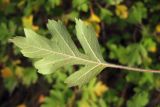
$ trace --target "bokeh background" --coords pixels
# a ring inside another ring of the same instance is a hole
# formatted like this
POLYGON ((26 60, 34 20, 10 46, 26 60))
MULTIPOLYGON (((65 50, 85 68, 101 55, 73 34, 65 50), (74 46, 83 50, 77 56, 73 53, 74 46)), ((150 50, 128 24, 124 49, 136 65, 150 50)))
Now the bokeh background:
MULTIPOLYGON (((94 79, 87 84, 81 87, 82 88, 76 87, 68 88, 64 81, 68 75, 74 72, 77 68, 77 66, 68 66, 60 69, 52 75, 40 75, 33 66, 32 61, 23 56, 18 48, 8 41, 11 38, 15 36, 24 36, 23 28, 29 28, 40 34, 48 37, 50 35, 46 27, 47 19, 62 20, 71 34, 74 40, 75 36, 75 24, 74 22, 75 18, 81 18, 85 23, 93 26, 96 31, 99 42, 101 47, 101 51, 106 61, 117 64, 148 69, 160 69, 160 2, 157 0, 0 0, 0 107, 75 107, 160 107, 160 74, 134 72, 116 69, 110 69, 108 68, 104 70, 94 79)), ((78 46, 80 50, 82 48, 78 46)))

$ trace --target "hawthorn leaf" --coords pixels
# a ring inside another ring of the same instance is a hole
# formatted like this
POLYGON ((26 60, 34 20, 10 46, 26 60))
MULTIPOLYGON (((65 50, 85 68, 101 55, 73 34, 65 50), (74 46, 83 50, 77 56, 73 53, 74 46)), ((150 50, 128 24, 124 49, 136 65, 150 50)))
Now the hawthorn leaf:
POLYGON ((31 58, 35 58, 36 60, 34 64, 34 65, 38 70, 39 73, 45 74, 49 74, 57 70, 57 69, 66 65, 73 65, 77 64, 84 65, 84 67, 77 72, 74 73, 65 81, 69 86, 82 85, 86 83, 97 75, 100 71, 106 67, 101 63, 104 62, 104 61, 100 52, 100 48, 98 42, 96 38, 96 34, 92 27, 84 24, 81 20, 76 19, 76 26, 77 36, 85 52, 86 53, 81 53, 76 46, 71 38, 71 37, 66 28, 60 21, 48 20, 48 22, 47 26, 52 36, 51 40, 38 34, 33 31, 29 29, 24 30, 26 37, 16 37, 10 40, 16 45, 21 48, 21 51, 24 56, 31 58))
POLYGON ((25 35, 27 37, 15 37, 10 41, 12 42, 20 48, 23 55, 30 58, 34 58, 35 60, 34 66, 37 68, 39 73, 44 74, 50 74, 62 67, 68 65, 85 65, 81 69, 76 72, 72 74, 66 79, 65 83, 67 83, 69 87, 70 86, 82 85, 89 82, 90 80, 96 76, 106 67, 116 68, 130 70, 145 72, 160 72, 157 70, 146 70, 142 69, 134 68, 118 65, 107 63, 104 60, 101 53, 100 52, 100 47, 98 41, 96 37, 96 33, 90 25, 86 25, 84 22, 79 19, 76 19, 76 27, 77 37, 85 53, 81 53, 76 46, 71 38, 70 34, 68 33, 66 28, 62 23, 61 21, 48 20, 48 22, 47 26, 49 30, 52 35, 52 38, 50 39, 40 35, 29 29, 24 29, 25 35))

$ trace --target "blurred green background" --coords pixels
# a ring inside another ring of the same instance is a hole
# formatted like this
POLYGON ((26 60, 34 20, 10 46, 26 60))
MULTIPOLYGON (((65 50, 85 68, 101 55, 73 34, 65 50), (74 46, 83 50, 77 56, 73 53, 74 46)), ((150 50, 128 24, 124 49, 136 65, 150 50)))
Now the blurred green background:
MULTIPOLYGON (((22 56, 19 49, 7 41, 14 36, 23 36, 24 34, 23 28, 29 28, 37 32, 42 35, 49 37, 50 35, 46 27, 47 19, 62 20, 65 25, 74 38, 75 36, 74 22, 75 18, 80 18, 88 24, 92 25, 96 31, 99 42, 101 46, 101 51, 106 61, 118 64, 149 69, 160 69, 160 1, 156 0, 82 0, 0 0, 0 107, 160 107, 160 74, 146 73, 132 72, 116 69, 104 69, 99 76, 80 88, 76 87, 68 88, 64 81, 68 75, 76 70, 78 66, 70 66, 59 69, 58 71, 51 75, 45 75, 38 74, 32 64, 32 61, 22 56)), ((77 42, 79 49, 81 48, 77 42)))

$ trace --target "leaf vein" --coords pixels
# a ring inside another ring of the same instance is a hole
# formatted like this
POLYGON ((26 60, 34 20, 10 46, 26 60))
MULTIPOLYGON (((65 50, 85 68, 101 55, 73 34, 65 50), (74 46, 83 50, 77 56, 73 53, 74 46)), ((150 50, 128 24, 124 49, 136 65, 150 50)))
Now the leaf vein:
POLYGON ((97 60, 98 62, 102 62, 98 59, 100 58, 97 58, 97 57, 93 51, 91 47, 86 38, 86 35, 85 37, 83 30, 82 32, 82 28, 81 27, 81 31, 86 42, 91 51, 97 60))
POLYGON ((60 36, 61 38, 70 50, 74 56, 76 56, 72 49, 71 48, 68 44, 64 39, 55 26, 54 27, 56 31, 60 36))

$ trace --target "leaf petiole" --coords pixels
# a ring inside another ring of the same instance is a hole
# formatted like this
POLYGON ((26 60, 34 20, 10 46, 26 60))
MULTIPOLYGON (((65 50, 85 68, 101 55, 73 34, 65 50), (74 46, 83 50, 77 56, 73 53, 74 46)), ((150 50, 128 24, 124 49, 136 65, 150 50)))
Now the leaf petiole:
POLYGON ((131 67, 120 65, 113 64, 109 63, 107 63, 103 65, 110 68, 116 68, 121 69, 134 71, 143 72, 149 72, 156 73, 160 73, 160 70, 156 70, 146 69, 139 68, 131 67))

